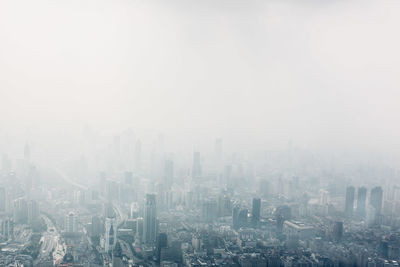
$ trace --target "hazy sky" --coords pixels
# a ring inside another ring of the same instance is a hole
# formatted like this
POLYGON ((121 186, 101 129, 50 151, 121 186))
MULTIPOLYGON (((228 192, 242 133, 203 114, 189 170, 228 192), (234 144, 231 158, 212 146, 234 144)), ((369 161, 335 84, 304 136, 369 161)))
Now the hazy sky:
POLYGON ((111 132, 131 127, 159 130, 170 136, 189 137, 222 137, 253 146, 269 146, 284 145, 290 140, 302 147, 325 147, 400 148, 400 2, 395 0, 316 0, 234 1, 230 0, 164 1, 34 0, 2 0, 0 7, 0 133, 48 132, 53 133, 82 128, 86 123, 96 130, 111 132))

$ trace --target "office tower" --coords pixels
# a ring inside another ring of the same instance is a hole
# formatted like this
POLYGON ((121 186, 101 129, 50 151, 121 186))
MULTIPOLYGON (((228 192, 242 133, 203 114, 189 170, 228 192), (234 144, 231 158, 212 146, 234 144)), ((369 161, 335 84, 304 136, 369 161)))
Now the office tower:
POLYGON ((14 211, 13 216, 14 214, 14 222, 17 223, 26 223, 28 218, 28 207, 27 202, 25 199, 21 198, 14 200, 13 207, 14 211))
POLYGON ((156 248, 156 256, 157 262, 160 262, 161 254, 161 250, 168 247, 168 243, 167 234, 165 233, 160 233, 157 235, 156 248))
POLYGON ((124 182, 127 186, 128 185, 132 186, 133 184, 133 173, 131 172, 125 172, 124 175, 124 182))
POLYGON ((28 223, 32 223, 39 219, 40 214, 39 205, 37 201, 35 200, 30 200, 28 203, 28 223))
POLYGON ((139 214, 139 204, 136 202, 132 202, 130 206, 130 217, 131 219, 135 219, 138 218, 139 214))
POLYGON ((248 210, 246 209, 241 209, 239 213, 238 218, 239 228, 242 227, 247 227, 248 225, 248 210))
POLYGON ((70 212, 67 216, 66 214, 65 223, 65 232, 70 233, 74 233, 78 232, 78 227, 77 216, 72 212, 70 212))
POLYGON ((104 245, 105 251, 108 252, 113 249, 116 244, 117 240, 117 236, 116 235, 117 233, 116 222, 115 218, 106 218, 105 223, 105 228, 104 245))
POLYGON ((136 230, 136 234, 135 238, 138 243, 142 243, 143 241, 143 232, 144 224, 144 220, 141 216, 140 218, 137 218, 137 222, 136 226, 137 226, 136 230))
POLYGON ((2 213, 6 212, 6 191, 4 187, 0 187, 0 213, 2 213))
POLYGON ((375 215, 377 216, 381 215, 382 204, 383 198, 383 191, 381 187, 376 187, 372 189, 370 195, 370 204, 375 210, 375 215))
POLYGON ((201 162, 200 156, 200 152, 194 152, 193 157, 192 175, 193 178, 197 178, 201 177, 202 173, 201 162))
POLYGON ((91 220, 92 228, 91 232, 92 236, 100 236, 103 232, 103 224, 101 219, 97 216, 93 216, 91 220))
POLYGON ((141 150, 142 144, 140 140, 137 140, 136 144, 135 145, 134 163, 136 173, 137 172, 140 172, 141 168, 141 150))
POLYGON ((356 209, 357 215, 361 217, 362 218, 364 218, 366 214, 366 205, 367 189, 364 187, 359 187, 357 193, 357 207, 356 209))
POLYGON ((167 189, 170 189, 173 184, 174 166, 173 161, 170 159, 169 159, 165 161, 164 174, 164 178, 165 184, 167 187, 167 189))
POLYGON ((253 198, 252 205, 252 209, 251 220, 253 227, 257 226, 257 225, 260 220, 261 203, 261 199, 259 198, 253 198))
POLYGON ((227 195, 221 194, 218 199, 218 216, 221 217, 228 216, 232 215, 232 205, 230 197, 227 195))
POLYGON ((321 189, 319 192, 319 205, 324 206, 328 204, 329 194, 329 192, 325 190, 321 189))
POLYGON ((288 205, 277 206, 275 213, 275 217, 277 225, 277 229, 280 233, 283 229, 283 225, 286 220, 290 220, 291 218, 291 209, 288 205))
POLYGON ((114 208, 111 202, 107 202, 109 203, 104 203, 103 206, 103 217, 106 218, 115 218, 116 216, 114 209, 114 208))
POLYGON ((340 241, 343 235, 343 222, 339 221, 335 221, 333 225, 332 234, 333 239, 336 241, 340 241))
POLYGON ((210 223, 216 219, 218 214, 217 211, 218 211, 217 206, 217 202, 213 199, 208 199, 204 201, 202 207, 202 217, 204 221, 210 223))
POLYGON ((146 196, 146 200, 144 214, 144 219, 143 232, 144 242, 150 244, 155 243, 156 239, 157 225, 156 204, 156 195, 154 194, 147 194, 146 196))
POLYGON ((6 219, 1 220, 1 225, 0 231, 2 236, 7 240, 13 239, 14 237, 14 223, 12 219, 10 218, 4 218, 6 219))
POLYGON ((348 186, 350 187, 347 187, 346 191, 345 208, 345 212, 346 216, 351 217, 353 213, 354 204, 355 188, 352 186, 348 186))

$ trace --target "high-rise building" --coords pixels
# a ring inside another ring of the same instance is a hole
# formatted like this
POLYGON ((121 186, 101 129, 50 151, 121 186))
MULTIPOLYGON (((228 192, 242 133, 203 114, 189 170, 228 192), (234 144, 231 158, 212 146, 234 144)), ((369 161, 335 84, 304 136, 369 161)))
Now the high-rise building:
POLYGON ((0 213, 2 213, 6 212, 6 191, 4 187, 0 187, 0 213))
POLYGON ((161 251, 163 248, 167 248, 168 244, 167 234, 165 233, 160 233, 157 235, 156 248, 156 258, 159 263, 160 261, 161 255, 161 251))
POLYGON ((157 228, 157 224, 156 203, 156 195, 154 194, 147 194, 146 196, 146 200, 144 212, 144 219, 143 232, 144 242, 150 244, 155 243, 156 239, 157 228))
POLYGON ((14 237, 14 223, 12 219, 10 218, 4 218, 4 219, 0 221, 0 227, 1 225, 0 231, 1 235, 7 240, 13 239, 14 237))
POLYGON ((200 152, 194 152, 193 157, 192 175, 193 178, 197 178, 201 177, 202 173, 201 160, 200 156, 200 152))
POLYGON ((70 233, 74 233, 78 232, 78 228, 77 215, 72 212, 70 212, 70 213, 66 215, 65 222, 65 232, 70 233))
POLYGON ((103 233, 104 229, 104 227, 101 219, 97 216, 93 216, 91 222, 91 227, 92 227, 91 231, 91 235, 94 236, 99 236, 103 233))
POLYGON ((321 189, 319 193, 319 205, 322 206, 326 206, 328 204, 329 196, 329 192, 327 190, 321 189))
POLYGON ((108 252, 114 248, 116 244, 117 240, 117 231, 116 222, 115 218, 106 218, 105 223, 105 229, 104 244, 104 248, 106 252, 108 252))
POLYGON ((132 202, 130 208, 130 217, 131 219, 135 219, 138 218, 139 214, 139 204, 136 202, 132 202))
POLYGON ((346 191, 345 208, 345 212, 346 216, 351 217, 353 214, 354 204, 355 192, 355 188, 352 186, 348 186, 350 187, 347 187, 346 191))
POLYGON ((221 217, 228 216, 232 215, 232 205, 230 197, 228 195, 220 194, 219 198, 218 199, 218 216, 221 217))
POLYGON ((340 241, 343 235, 343 222, 341 221, 336 221, 333 223, 332 236, 335 241, 340 241))
POLYGON ((144 221, 142 217, 138 217, 140 218, 137 218, 136 230, 136 234, 135 238, 138 243, 144 242, 143 241, 143 233, 144 225, 144 221))
POLYGON ((173 161, 171 159, 167 159, 165 163, 164 173, 165 185, 166 185, 168 189, 170 189, 173 183, 174 167, 173 161))
POLYGON ((357 215, 361 217, 362 218, 364 218, 366 214, 366 205, 367 189, 364 187, 359 187, 357 193, 357 207, 356 209, 357 215))
POLYGON ((218 214, 217 203, 214 199, 206 199, 202 204, 202 216, 204 220, 204 221, 209 223, 216 219, 218 214))
POLYGON ((28 208, 27 201, 23 198, 19 198, 15 200, 14 201, 13 209, 14 221, 16 223, 26 223, 28 218, 28 208))
POLYGON ((247 227, 248 225, 248 210, 246 209, 241 209, 239 213, 238 218, 239 228, 242 227, 247 227))
POLYGON ((377 216, 381 215, 382 204, 383 200, 383 191, 381 187, 376 187, 372 189, 370 195, 370 204, 375 210, 375 215, 377 216))
POLYGON ((257 226, 257 225, 260 220, 261 204, 261 199, 259 198, 253 198, 252 205, 252 209, 251 220, 253 227, 257 226))
POLYGON ((35 200, 30 200, 28 203, 28 223, 32 223, 36 221, 39 218, 40 214, 39 205, 37 201, 35 200))

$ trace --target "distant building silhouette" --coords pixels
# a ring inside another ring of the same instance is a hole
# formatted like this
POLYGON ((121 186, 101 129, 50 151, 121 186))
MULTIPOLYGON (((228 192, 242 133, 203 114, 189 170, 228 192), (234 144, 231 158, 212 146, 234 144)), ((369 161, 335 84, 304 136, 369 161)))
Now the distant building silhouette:
POLYGON ((357 205, 356 212, 359 217, 364 218, 366 214, 366 205, 367 189, 364 187, 359 187, 357 193, 357 205))
POLYGON ((355 188, 352 186, 350 186, 346 188, 345 208, 345 213, 347 217, 351 217, 353 214, 354 204, 355 192, 355 188))
POLYGON ((257 225, 260 220, 261 204, 261 199, 259 198, 253 198, 252 205, 252 209, 251 220, 253 227, 257 226, 257 225))
POLYGON ((201 160, 200 156, 200 152, 194 152, 193 157, 192 175, 192 177, 197 178, 201 177, 202 173, 201 160))
POLYGON ((383 200, 383 191, 381 187, 376 187, 372 189, 370 195, 370 204, 375 210, 375 216, 378 217, 381 215, 382 204, 383 200))

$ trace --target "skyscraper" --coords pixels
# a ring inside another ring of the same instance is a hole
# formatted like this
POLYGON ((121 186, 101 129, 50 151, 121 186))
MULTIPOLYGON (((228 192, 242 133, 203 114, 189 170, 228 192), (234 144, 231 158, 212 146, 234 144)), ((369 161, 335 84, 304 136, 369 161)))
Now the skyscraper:
POLYGON ((164 174, 165 183, 168 189, 170 189, 173 183, 174 165, 172 160, 171 159, 167 159, 165 163, 164 174))
POLYGON ((6 211, 6 191, 4 187, 0 187, 0 213, 2 213, 6 211))
POLYGON ((157 235, 156 250, 156 256, 157 262, 160 262, 161 256, 161 251, 163 248, 167 248, 168 244, 168 240, 167 235, 166 233, 160 233, 157 235))
POLYGON ((144 224, 143 220, 144 221, 142 217, 138 217, 140 218, 137 218, 136 230, 136 234, 135 238, 138 243, 144 242, 143 241, 143 232, 144 224))
POLYGON ((367 189, 364 187, 359 187, 357 193, 357 207, 356 209, 357 215, 361 217, 362 218, 364 218, 366 214, 366 203, 367 189))
POLYGON ((13 205, 14 212, 13 214, 15 223, 26 223, 28 218, 28 208, 27 201, 23 198, 19 198, 15 200, 14 201, 14 207, 13 205))
POLYGON ((340 241, 343 235, 343 222, 341 221, 336 221, 333 223, 332 236, 335 241, 340 241))
POLYGON ((105 229, 104 244, 104 248, 106 252, 108 252, 113 249, 116 244, 117 240, 117 236, 116 235, 117 233, 116 222, 115 218, 106 218, 105 223, 105 229))
POLYGON ((30 200, 28 203, 28 223, 32 223, 36 221, 39 218, 40 214, 39 205, 37 201, 35 200, 30 200))
POLYGON ((346 191, 345 208, 345 212, 346 216, 351 217, 353 213, 354 205, 355 192, 355 188, 352 186, 348 186, 350 187, 347 187, 346 191))
POLYGON ((67 216, 66 214, 65 223, 65 231, 68 233, 74 233, 78 232, 78 228, 77 217, 73 212, 70 212, 67 216))
POLYGON ((200 156, 200 152, 194 152, 193 157, 192 175, 193 178, 197 178, 201 177, 202 173, 201 163, 200 156))
POLYGON ((261 199, 259 198, 253 198, 252 205, 252 209, 251 220, 253 227, 257 226, 257 225, 260 220, 261 201, 261 199))
POLYGON ((150 244, 155 243, 156 239, 157 227, 156 203, 156 195, 154 194, 147 194, 146 196, 146 200, 144 214, 144 219, 143 232, 144 242, 150 244))
POLYGON ((381 187, 376 187, 372 189, 370 195, 370 205, 372 205, 375 210, 375 215, 377 216, 381 215, 382 204, 383 198, 383 191, 381 187))

